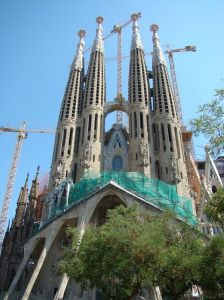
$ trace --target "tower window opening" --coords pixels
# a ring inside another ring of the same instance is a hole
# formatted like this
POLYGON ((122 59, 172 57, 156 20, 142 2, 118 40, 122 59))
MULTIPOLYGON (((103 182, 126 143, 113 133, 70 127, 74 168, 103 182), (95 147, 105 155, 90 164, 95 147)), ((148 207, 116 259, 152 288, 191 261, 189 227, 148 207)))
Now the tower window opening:
POLYGON ((85 127, 85 117, 83 120, 82 136, 82 145, 84 141, 85 127))
POLYGON ((164 125, 162 123, 161 125, 162 138, 163 142, 163 151, 166 151, 165 135, 164 125))
POLYGON ((170 144, 170 151, 173 152, 173 146, 172 142, 173 142, 171 129, 171 125, 169 124, 167 125, 168 131, 168 136, 170 144))
POLYGON ((144 113, 140 112, 140 126, 142 130, 143 128, 143 114, 144 113))
POLYGON ((134 125, 135 137, 137 137, 137 116, 135 111, 134 113, 134 125))
POLYGON ((132 115, 130 112, 129 119, 130 117, 129 126, 130 136, 132 139, 132 115))
POLYGON ((136 155, 136 160, 138 160, 138 154, 136 152, 136 154, 135 157, 136 155))
POLYGON ((144 113, 140 112, 140 122, 141 134, 141 138, 144 138, 144 127, 143 114, 144 113))
POLYGON ((179 141, 178 136, 177 129, 178 128, 174 127, 175 137, 176 141, 177 153, 179 157, 181 156, 180 149, 179 141))
POLYGON ((98 123, 98 114, 95 114, 94 129, 94 138, 97 139, 97 135, 98 123))
POLYGON ((71 146, 72 142, 73 134, 73 128, 70 128, 69 142, 69 146, 71 146))
POLYGON ((102 136, 103 122, 103 116, 101 113, 100 120, 100 130, 101 128, 100 136, 100 140, 102 140, 102 136))
POLYGON ((160 144, 159 143, 159 137, 158 124, 154 123, 153 122, 152 127, 153 143, 154 151, 159 151, 160 144))
POLYGON ((80 138, 80 130, 81 132, 80 127, 78 127, 76 128, 75 143, 74 152, 77 154, 79 150, 80 138))
POLYGON ((90 140, 91 131, 92 121, 92 115, 89 115, 88 126, 88 138, 86 139, 90 140))
POLYGON ((76 182, 77 168, 77 163, 74 164, 73 175, 73 182, 76 182))
POLYGON ((66 146, 65 145, 66 137, 67 131, 65 128, 63 134, 63 138, 62 147, 66 146))
POLYGON ((146 121, 147 125, 146 123, 147 127, 148 139, 150 142, 150 133, 149 120, 149 115, 146 116, 146 121))
POLYGON ((159 162, 157 159, 155 162, 155 173, 157 178, 160 179, 160 167, 159 162))
POLYGON ((168 132, 169 142, 172 142, 172 136, 171 129, 171 125, 170 124, 166 125, 168 126, 168 132))
POLYGON ((60 133, 58 133, 57 138, 56 144, 54 157, 54 161, 56 161, 57 156, 58 152, 60 137, 60 133))

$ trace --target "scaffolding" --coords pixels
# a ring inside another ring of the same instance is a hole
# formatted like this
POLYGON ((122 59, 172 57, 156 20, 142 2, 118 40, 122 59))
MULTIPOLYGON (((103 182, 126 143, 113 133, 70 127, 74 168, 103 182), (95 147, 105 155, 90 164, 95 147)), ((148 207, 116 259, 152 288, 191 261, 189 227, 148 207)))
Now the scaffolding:
POLYGON ((71 207, 85 200, 91 195, 104 187, 112 181, 133 194, 143 199, 147 202, 163 210, 170 210, 176 213, 177 217, 187 222, 193 226, 197 224, 196 218, 193 212, 192 202, 189 198, 182 197, 177 194, 176 186, 167 184, 159 179, 149 178, 140 173, 132 172, 104 172, 95 177, 91 173, 77 183, 71 188, 67 204, 63 199, 52 209, 50 218, 46 221, 47 223, 54 219, 71 207))

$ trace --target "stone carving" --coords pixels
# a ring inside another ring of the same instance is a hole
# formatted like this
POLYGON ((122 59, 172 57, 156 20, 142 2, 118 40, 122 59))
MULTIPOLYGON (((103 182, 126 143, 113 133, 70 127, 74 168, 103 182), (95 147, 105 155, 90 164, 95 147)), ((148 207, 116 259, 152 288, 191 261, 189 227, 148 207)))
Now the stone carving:
POLYGON ((85 169, 89 169, 90 167, 90 163, 91 149, 89 140, 86 144, 86 147, 82 156, 81 162, 81 166, 85 169))
POLYGON ((171 169, 170 167, 172 174, 173 172, 173 180, 175 184, 176 182, 176 184, 181 182, 181 180, 178 168, 178 158, 176 158, 172 155, 170 159, 171 165, 170 163, 171 167, 171 169))
POLYGON ((140 160, 140 164, 144 166, 148 166, 149 164, 149 159, 148 144, 146 142, 142 141, 141 142, 139 146, 140 160))

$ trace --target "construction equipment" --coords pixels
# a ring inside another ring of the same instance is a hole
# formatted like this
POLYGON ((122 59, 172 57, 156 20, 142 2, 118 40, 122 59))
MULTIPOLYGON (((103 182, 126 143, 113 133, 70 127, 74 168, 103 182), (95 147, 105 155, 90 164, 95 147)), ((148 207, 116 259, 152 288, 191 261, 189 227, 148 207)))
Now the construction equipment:
POLYGON ((182 115, 181 106, 178 88, 176 76, 175 68, 174 64, 173 53, 186 52, 196 52, 196 47, 194 46, 188 45, 183 48, 171 49, 170 49, 168 45, 168 49, 163 53, 168 54, 169 62, 171 74, 172 83, 174 95, 174 97, 176 101, 176 107, 178 119, 179 123, 183 126, 183 122, 182 115))
MULTIPOLYGON (((196 47, 191 45, 188 45, 182 48, 172 49, 168 48, 164 53, 168 55, 169 63, 170 67, 171 77, 174 95, 176 102, 176 108, 178 119, 181 125, 183 126, 183 122, 182 115, 180 99, 177 82, 175 68, 174 62, 173 53, 186 52, 196 52, 196 47)), ((123 59, 127 59, 131 57, 129 56, 121 56, 121 50, 120 51, 117 57, 112 57, 105 60, 108 61, 118 60, 118 76, 117 74, 118 80, 118 90, 122 91, 122 86, 120 85, 122 76, 121 71, 121 62, 123 59)), ((121 37, 119 38, 119 31, 118 33, 118 40, 119 40, 118 44, 118 49, 121 49, 121 45, 119 47, 119 43, 121 43, 121 37)), ((153 54, 153 52, 146 52, 144 56, 148 56, 153 54)))
POLYGON ((9 208, 10 203, 12 196, 13 188, 15 181, 16 173, 20 156, 22 145, 25 138, 27 138, 27 134, 30 133, 54 133, 54 131, 52 130, 27 130, 26 127, 26 122, 23 122, 20 128, 18 129, 14 128, 0 127, 0 132, 18 132, 17 140, 13 156, 12 162, 10 167, 9 174, 7 182, 6 191, 3 199, 1 211, 0 216, 0 253, 4 236, 5 226, 6 225, 9 208))
MULTIPOLYGON (((124 98, 122 94, 122 30, 126 27, 131 23, 132 23, 134 18, 135 20, 139 19, 141 16, 141 12, 132 14, 130 19, 122 25, 118 24, 114 26, 113 31, 112 29, 111 34, 116 33, 117 33, 117 96, 116 100, 121 104, 124 100, 124 98)), ((122 113, 121 111, 117 111, 117 124, 122 124, 122 113)))
MULTIPOLYGON (((122 58, 123 60, 122 53, 122 30, 126 27, 133 22, 133 18, 138 19, 142 16, 140 12, 139 13, 135 13, 131 15, 131 17, 128 21, 121 25, 121 24, 114 25, 113 29, 111 31, 108 35, 103 38, 104 42, 106 40, 114 34, 117 33, 117 57, 113 59, 117 59, 117 97, 114 99, 120 103, 120 104, 125 100, 122 94, 122 58)), ((122 113, 121 111, 117 111, 117 124, 122 124, 122 113)), ((84 53, 88 52, 91 48, 89 48, 84 51, 84 53)))

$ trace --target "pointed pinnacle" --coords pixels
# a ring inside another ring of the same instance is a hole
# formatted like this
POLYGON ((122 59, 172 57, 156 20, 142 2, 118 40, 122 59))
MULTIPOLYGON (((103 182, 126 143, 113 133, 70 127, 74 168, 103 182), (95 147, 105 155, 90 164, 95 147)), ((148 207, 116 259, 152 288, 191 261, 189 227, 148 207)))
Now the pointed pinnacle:
POLYGON ((157 24, 153 24, 150 26, 150 30, 153 32, 157 32, 159 30, 159 26, 157 24))
POLYGON ((101 16, 99 16, 96 18, 96 21, 98 24, 102 24, 104 20, 105 19, 101 16))
POLYGON ((29 177, 29 173, 28 171, 26 178, 24 186, 25 188, 27 186, 29 177))
POLYGON ((39 179, 38 178, 40 167, 39 165, 37 168, 35 180, 39 179))
POLYGON ((77 33, 80 38, 80 39, 84 37, 85 37, 86 33, 87 32, 83 29, 82 29, 77 32, 79 33, 77 33))

